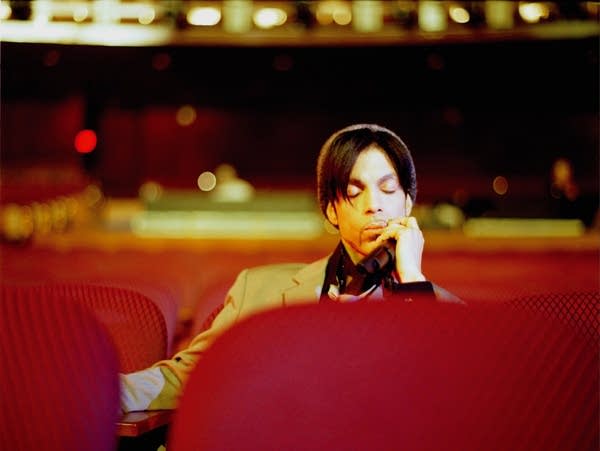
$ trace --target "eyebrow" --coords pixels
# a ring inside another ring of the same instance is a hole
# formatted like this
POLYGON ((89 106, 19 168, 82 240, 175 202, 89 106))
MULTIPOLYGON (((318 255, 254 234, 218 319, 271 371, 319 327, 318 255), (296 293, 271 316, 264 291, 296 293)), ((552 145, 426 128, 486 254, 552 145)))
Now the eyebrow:
MULTIPOLYGON (((399 179, 395 174, 391 173, 385 175, 377 180, 377 184, 380 184, 388 180, 392 179, 399 182, 399 179)), ((355 178, 350 178, 348 181, 348 185, 352 184, 356 186, 363 187, 364 183, 359 179, 355 178)))

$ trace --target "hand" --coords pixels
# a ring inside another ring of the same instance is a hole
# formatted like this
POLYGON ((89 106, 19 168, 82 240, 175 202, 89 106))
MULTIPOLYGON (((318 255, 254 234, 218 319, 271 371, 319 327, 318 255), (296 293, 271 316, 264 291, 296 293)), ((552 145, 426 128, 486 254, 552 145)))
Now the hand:
POLYGON ((421 266, 422 254, 424 246, 424 237, 418 225, 416 218, 409 216, 390 220, 377 241, 381 244, 388 240, 395 240, 396 244, 395 255, 395 259, 396 271, 402 283, 408 282, 425 281, 426 279, 421 270, 421 266))

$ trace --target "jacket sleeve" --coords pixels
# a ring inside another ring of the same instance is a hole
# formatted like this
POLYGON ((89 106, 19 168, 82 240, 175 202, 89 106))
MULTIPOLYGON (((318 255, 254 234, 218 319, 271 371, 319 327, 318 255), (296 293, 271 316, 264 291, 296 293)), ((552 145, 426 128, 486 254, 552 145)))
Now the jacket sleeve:
POLYGON ((440 302, 444 302, 458 304, 467 306, 467 303, 463 300, 447 290, 433 283, 433 288, 436 298, 440 302))
POLYGON ((199 334, 192 340, 187 348, 177 353, 170 359, 160 361, 148 368, 137 372, 120 375, 121 387, 121 408, 123 412, 146 410, 175 409, 184 385, 197 362, 218 336, 228 329, 238 320, 246 289, 247 269, 239 274, 224 300, 224 306, 213 322, 209 329, 199 334))

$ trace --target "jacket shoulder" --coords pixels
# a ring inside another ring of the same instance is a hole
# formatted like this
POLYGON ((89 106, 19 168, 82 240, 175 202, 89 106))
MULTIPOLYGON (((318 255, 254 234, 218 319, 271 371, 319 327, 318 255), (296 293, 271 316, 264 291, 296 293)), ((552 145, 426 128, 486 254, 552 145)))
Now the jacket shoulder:
POLYGON ((268 264, 251 267, 246 269, 248 275, 254 276, 258 276, 267 274, 278 273, 287 273, 294 274, 302 269, 307 266, 307 263, 291 263, 287 262, 283 263, 268 264))

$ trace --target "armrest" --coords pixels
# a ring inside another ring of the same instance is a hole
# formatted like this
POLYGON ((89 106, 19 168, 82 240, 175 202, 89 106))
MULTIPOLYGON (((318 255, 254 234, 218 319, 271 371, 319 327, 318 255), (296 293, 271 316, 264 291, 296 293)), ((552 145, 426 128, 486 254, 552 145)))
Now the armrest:
POLYGON ((170 423, 175 410, 158 410, 156 411, 149 411, 131 412, 124 414, 122 418, 117 423, 117 436, 136 437, 144 433, 170 423))

